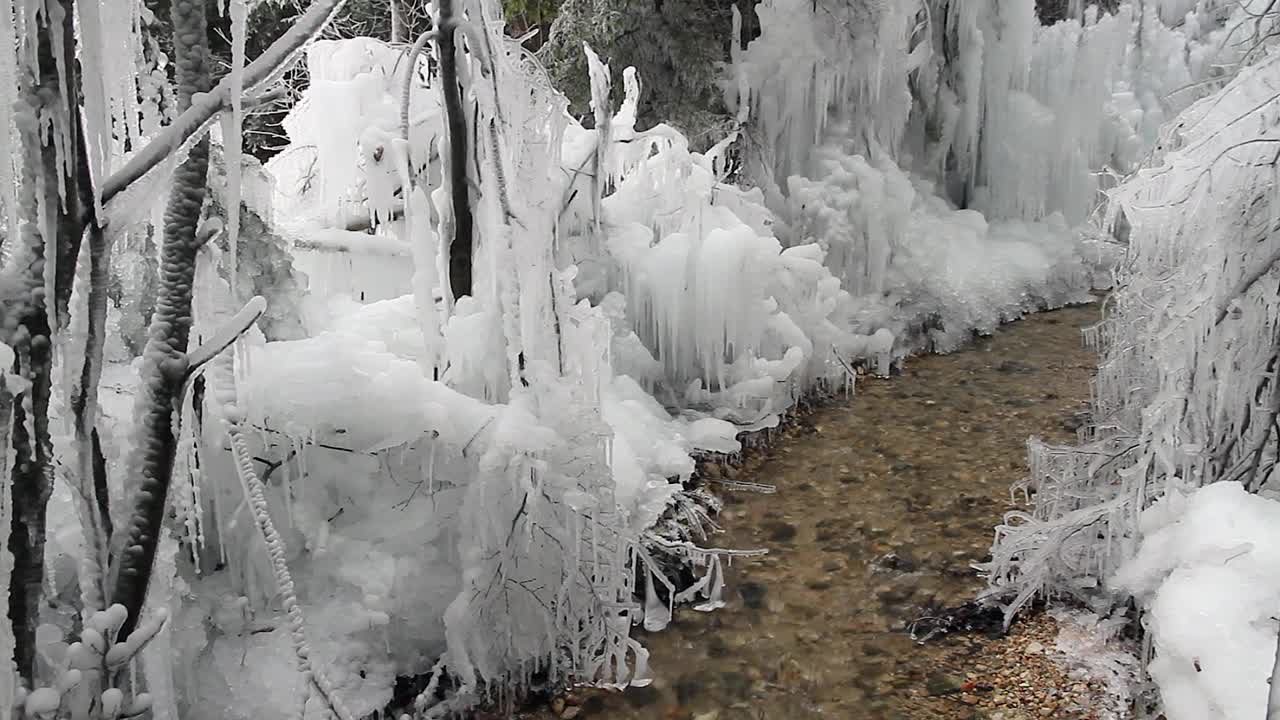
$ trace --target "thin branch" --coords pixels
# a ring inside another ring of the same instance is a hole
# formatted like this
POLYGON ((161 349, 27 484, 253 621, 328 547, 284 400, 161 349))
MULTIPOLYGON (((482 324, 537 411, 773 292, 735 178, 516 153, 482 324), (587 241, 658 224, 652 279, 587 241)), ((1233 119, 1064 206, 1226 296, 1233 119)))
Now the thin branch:
POLYGON ((1280 261, 1280 248, 1276 249, 1258 268, 1246 275, 1228 295, 1225 303, 1219 310, 1215 322, 1215 326, 1221 324, 1226 318, 1230 311, 1231 303, 1237 298, 1242 296, 1274 266, 1280 261))
POLYGON ((421 34, 412 47, 408 55, 406 73, 402 91, 400 126, 402 139, 407 143, 409 139, 410 122, 409 121, 411 92, 418 58, 429 41, 438 37, 438 33, 432 29, 421 34))

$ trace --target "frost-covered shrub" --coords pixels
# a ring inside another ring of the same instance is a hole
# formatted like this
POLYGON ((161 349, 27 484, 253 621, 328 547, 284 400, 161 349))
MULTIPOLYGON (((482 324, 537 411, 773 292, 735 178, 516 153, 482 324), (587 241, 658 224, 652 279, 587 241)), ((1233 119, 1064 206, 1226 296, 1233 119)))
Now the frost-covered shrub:
MULTIPOLYGON (((815 246, 785 250, 768 228, 768 214, 759 191, 744 191, 721 182, 712 169, 712 157, 689 153, 682 143, 658 138, 653 156, 641 160, 602 203, 604 243, 610 265, 604 289, 619 292, 626 302, 625 318, 643 345, 662 368, 661 379, 677 406, 700 408, 747 425, 786 411, 805 390, 817 383, 837 384, 848 379, 840 361, 855 354, 856 337, 846 329, 849 297, 823 264, 823 252, 815 246)), ((625 129, 616 125, 611 131, 622 134, 625 129)))
POLYGON ((1280 298, 1275 291, 1275 262, 1280 253, 1275 232, 1274 163, 1278 138, 1270 119, 1277 110, 1280 64, 1274 56, 1241 72, 1226 88, 1186 109, 1164 132, 1156 159, 1112 192, 1109 217, 1123 215, 1130 224, 1128 252, 1116 271, 1117 285, 1105 318, 1089 335, 1103 355, 1094 387, 1091 421, 1079 447, 1053 447, 1033 440, 1027 489, 1035 492, 1033 511, 1012 513, 998 530, 990 571, 993 596, 1005 598, 1010 615, 1037 594, 1069 594, 1107 606, 1125 594, 1113 581, 1117 569, 1136 552, 1144 534, 1137 519, 1156 498, 1217 482, 1237 480, 1253 491, 1268 488, 1275 470, 1276 365, 1280 350, 1280 298))
POLYGON ((1160 689, 1164 715, 1171 720, 1224 720, 1247 717, 1265 717, 1271 672, 1277 648, 1275 610, 1280 604, 1280 587, 1274 569, 1280 560, 1280 502, 1246 492, 1239 483, 1222 481, 1190 492, 1172 491, 1143 512, 1139 526, 1143 539, 1140 549, 1118 569, 1114 582, 1120 590, 1132 594, 1146 611, 1142 624, 1150 634, 1153 655, 1146 669, 1160 689))

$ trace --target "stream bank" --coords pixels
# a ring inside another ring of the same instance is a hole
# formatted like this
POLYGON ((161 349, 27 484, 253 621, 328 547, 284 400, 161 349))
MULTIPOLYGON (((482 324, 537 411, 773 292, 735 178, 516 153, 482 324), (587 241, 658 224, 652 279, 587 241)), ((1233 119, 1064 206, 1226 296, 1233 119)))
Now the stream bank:
POLYGON ((972 598, 983 585, 970 565, 987 556, 995 523, 1014 503, 1009 487, 1026 473, 1026 439, 1033 434, 1055 443, 1072 441, 1087 401, 1096 358, 1081 342, 1080 329, 1098 321, 1097 304, 1032 315, 984 337, 962 352, 910 358, 899 378, 861 378, 856 393, 798 419, 740 465, 722 470, 730 479, 777 486, 776 495, 725 491, 717 547, 768 548, 768 556, 736 561, 727 573, 726 607, 710 614, 679 607, 671 626, 659 633, 635 632, 651 653, 654 683, 620 693, 579 690, 519 717, 639 720, 786 720, 815 717, 859 719, 938 718, 1005 720, 1096 718, 1104 701, 1098 684, 1054 662, 1055 620, 1043 614, 1027 619, 1001 639, 974 633, 948 635, 919 645, 906 629, 933 608, 956 606, 972 598))

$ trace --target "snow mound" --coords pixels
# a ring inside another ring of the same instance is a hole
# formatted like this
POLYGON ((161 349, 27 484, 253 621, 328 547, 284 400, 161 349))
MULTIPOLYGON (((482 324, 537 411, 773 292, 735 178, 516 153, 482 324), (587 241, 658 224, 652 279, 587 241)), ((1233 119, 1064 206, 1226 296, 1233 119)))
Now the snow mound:
POLYGON ((1277 640, 1276 608, 1280 607, 1280 502, 1246 492, 1239 482, 1223 482, 1203 487, 1189 494, 1173 493, 1145 510, 1140 523, 1145 537, 1136 555, 1119 569, 1114 580, 1117 587, 1132 593, 1147 611, 1143 623, 1152 636, 1155 655, 1147 669, 1159 688, 1168 720, 1229 720, 1264 716, 1277 640))

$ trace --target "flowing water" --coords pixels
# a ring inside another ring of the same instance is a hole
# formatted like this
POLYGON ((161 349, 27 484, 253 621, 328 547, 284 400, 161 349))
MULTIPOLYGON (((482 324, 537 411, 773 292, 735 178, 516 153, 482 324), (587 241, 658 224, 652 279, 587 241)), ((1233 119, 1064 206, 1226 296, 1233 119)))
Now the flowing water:
MULTIPOLYGON (((901 376, 888 379, 862 378, 854 395, 810 413, 729 474, 738 480, 776 485, 777 494, 726 493, 717 547, 768 548, 768 556, 736 561, 727 574, 726 607, 710 614, 680 607, 671 626, 659 633, 637 633, 651 652, 654 684, 620 693, 589 693, 526 716, 655 720, 785 720, 826 717, 855 719, 1007 717, 982 710, 975 698, 948 684, 994 662, 983 636, 949 636, 920 646, 904 630, 929 607, 956 605, 972 598, 982 584, 970 564, 987 556, 995 523, 1014 503, 1009 486, 1026 474, 1026 439, 1033 434, 1058 443, 1073 439, 1077 415, 1083 408, 1096 358, 1082 346, 1079 329, 1099 319, 1096 305, 1038 314, 1004 327, 961 353, 909 359, 901 376)), ((1064 707, 1043 717, 1085 717, 1064 707)))

